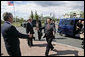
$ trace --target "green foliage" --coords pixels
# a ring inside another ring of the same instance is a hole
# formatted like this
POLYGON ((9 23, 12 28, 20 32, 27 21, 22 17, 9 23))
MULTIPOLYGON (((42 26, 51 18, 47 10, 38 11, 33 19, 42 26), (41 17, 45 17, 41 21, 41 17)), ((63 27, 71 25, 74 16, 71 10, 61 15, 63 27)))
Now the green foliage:
POLYGON ((16 18, 16 22, 20 22, 20 23, 24 22, 24 18, 20 18, 16 17, 15 19, 14 17, 14 23, 16 18))
POLYGON ((37 11, 35 11, 35 19, 38 20, 39 18, 39 14, 38 16, 37 11))
POLYGON ((64 17, 65 15, 69 15, 71 19, 72 18, 75 18, 73 17, 77 18, 84 18, 84 11, 72 11, 69 13, 65 13, 64 17), (78 17, 78 16, 79 16, 80 17, 78 17))
POLYGON ((33 13, 33 11, 31 11, 31 13, 30 18, 33 19, 34 18, 33 13))
POLYGON ((24 22, 24 19, 22 17, 19 21, 20 23, 24 22))
POLYGON ((5 23, 3 22, 5 21, 1 20, 1 24, 5 23))
POLYGON ((18 27, 22 26, 21 25, 21 23, 19 22, 13 22, 12 25, 18 27))
POLYGON ((81 11, 81 18, 84 18, 84 13, 85 12, 81 11))

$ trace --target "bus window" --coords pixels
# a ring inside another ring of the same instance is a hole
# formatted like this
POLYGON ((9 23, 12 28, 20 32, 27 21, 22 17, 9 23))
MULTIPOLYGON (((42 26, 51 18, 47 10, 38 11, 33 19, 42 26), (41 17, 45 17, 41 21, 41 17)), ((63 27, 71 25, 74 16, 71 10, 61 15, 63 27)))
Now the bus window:
POLYGON ((67 24, 69 25, 70 21, 71 20, 67 20, 67 24))
POLYGON ((72 19, 70 23, 72 26, 74 23, 74 21, 72 19))
POLYGON ((62 20, 62 26, 64 24, 64 20, 62 20))
POLYGON ((66 22, 66 25, 70 25, 70 20, 66 20, 65 24, 66 22))
POLYGON ((67 25, 67 20, 64 20, 64 25, 67 25))

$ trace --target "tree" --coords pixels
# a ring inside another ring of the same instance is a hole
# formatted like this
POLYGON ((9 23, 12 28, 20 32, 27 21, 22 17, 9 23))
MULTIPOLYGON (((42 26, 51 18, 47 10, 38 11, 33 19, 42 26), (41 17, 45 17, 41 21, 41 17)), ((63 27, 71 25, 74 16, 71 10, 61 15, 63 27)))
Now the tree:
POLYGON ((43 17, 43 14, 41 14, 40 18, 42 21, 43 17))
POLYGON ((16 22, 19 22, 19 20, 18 16, 17 16, 13 18, 14 23, 15 21, 16 19, 16 22))
POLYGON ((79 17, 84 18, 84 13, 85 12, 81 11, 81 16, 79 17))
POLYGON ((37 15, 37 11, 35 11, 35 19, 38 20, 39 18, 38 13, 37 15))
POLYGON ((16 22, 19 22, 19 19, 17 15, 16 20, 16 22))
POLYGON ((30 19, 31 17, 33 19, 34 18, 33 13, 33 11, 31 11, 30 19))
POLYGON ((19 20, 20 23, 24 22, 24 19, 22 18, 20 19, 19 20))

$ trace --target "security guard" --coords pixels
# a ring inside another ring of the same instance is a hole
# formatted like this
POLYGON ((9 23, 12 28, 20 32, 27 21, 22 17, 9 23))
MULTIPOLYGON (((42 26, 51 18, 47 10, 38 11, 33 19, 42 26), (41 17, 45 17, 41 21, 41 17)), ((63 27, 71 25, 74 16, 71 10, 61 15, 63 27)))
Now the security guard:
POLYGON ((28 22, 26 28, 26 32, 28 35, 32 35, 32 39, 31 37, 28 41, 28 44, 30 47, 33 46, 33 37, 34 32, 32 23, 32 19, 28 19, 28 22))
POLYGON ((37 31, 38 33, 38 39, 41 40, 42 33, 42 29, 41 31, 40 27, 42 27, 41 22, 38 20, 36 20, 36 28, 39 28, 37 31))

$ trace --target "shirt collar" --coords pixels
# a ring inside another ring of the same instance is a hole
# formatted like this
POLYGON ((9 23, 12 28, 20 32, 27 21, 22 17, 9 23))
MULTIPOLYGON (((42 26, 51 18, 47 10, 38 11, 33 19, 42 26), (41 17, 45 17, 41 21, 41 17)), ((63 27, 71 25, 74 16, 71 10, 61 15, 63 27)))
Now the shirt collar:
POLYGON ((4 21, 6 22, 10 24, 12 23, 8 21, 4 21))

